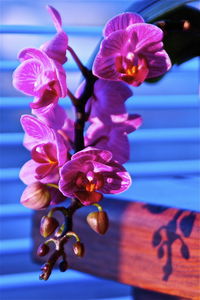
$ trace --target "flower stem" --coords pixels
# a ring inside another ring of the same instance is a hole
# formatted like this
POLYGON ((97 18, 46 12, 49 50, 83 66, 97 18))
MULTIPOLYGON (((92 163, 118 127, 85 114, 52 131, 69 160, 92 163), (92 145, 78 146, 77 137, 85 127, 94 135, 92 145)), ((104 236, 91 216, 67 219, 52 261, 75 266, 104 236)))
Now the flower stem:
POLYGON ((87 77, 87 75, 89 71, 82 63, 77 55, 73 49, 69 46, 67 48, 68 52, 69 51, 77 65, 82 73, 83 76, 86 77, 87 77))

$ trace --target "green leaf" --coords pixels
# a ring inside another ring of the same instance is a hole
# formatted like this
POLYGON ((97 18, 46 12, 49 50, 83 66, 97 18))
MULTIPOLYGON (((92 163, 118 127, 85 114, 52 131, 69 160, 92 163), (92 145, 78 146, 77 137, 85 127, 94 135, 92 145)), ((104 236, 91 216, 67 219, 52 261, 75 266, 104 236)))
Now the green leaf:
POLYGON ((135 12, 139 14, 144 18, 146 22, 151 22, 163 15, 187 3, 191 2, 195 2, 195 0, 148 0, 144 1, 138 1, 133 3, 126 11, 135 12))

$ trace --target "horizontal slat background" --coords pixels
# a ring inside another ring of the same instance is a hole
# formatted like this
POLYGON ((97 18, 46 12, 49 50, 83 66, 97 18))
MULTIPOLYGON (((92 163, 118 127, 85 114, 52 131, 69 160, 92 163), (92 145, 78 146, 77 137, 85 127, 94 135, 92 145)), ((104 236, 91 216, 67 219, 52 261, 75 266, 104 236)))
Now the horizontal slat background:
MULTIPOLYGON (((90 299, 131 300, 131 291, 130 287, 109 281, 100 279, 73 271, 64 274, 56 271, 48 283, 38 281, 39 266, 32 262, 30 253, 32 246, 31 235, 32 211, 20 206, 19 201, 24 186, 18 178, 19 168, 30 157, 28 152, 22 147, 22 129, 19 122, 20 116, 31 112, 28 103, 32 100, 15 90, 12 86, 12 73, 18 64, 16 59, 18 51, 25 47, 38 47, 52 36, 55 32, 49 16, 45 9, 46 1, 29 1, 27 6, 27 0, 3 0, 1 4, 2 13, 1 44, 0 57, 2 61, 0 65, 0 113, 1 123, 0 144, 1 148, 0 157, 0 194, 1 198, 0 219, 0 236, 2 240, 0 247, 1 260, 0 269, 0 299, 5 300, 41 300, 47 298, 51 300, 58 299, 90 299)), ((198 73, 199 65, 198 59, 194 59, 180 66, 175 66, 161 81, 156 84, 145 83, 138 88, 133 88, 134 96, 127 101, 127 108, 129 112, 142 114, 144 121, 143 125, 139 131, 130 135, 131 151, 131 159, 126 165, 133 178, 133 184, 130 190, 120 196, 126 199, 166 205, 193 210, 199 210, 198 198, 199 194, 199 99, 197 95, 199 77, 198 73)), ((101 37, 101 30, 105 22, 112 16, 126 9, 131 3, 127 0, 81 0, 61 1, 49 0, 48 4, 53 5, 62 12, 64 27, 68 33, 70 44, 80 56, 83 63, 87 62, 101 37)), ((68 76, 68 84, 71 90, 75 91, 80 80, 80 75, 75 64, 69 56, 69 60, 65 65, 68 76)), ((67 98, 61 100, 61 104, 66 108, 70 115, 74 115, 70 106, 70 102, 67 98)))

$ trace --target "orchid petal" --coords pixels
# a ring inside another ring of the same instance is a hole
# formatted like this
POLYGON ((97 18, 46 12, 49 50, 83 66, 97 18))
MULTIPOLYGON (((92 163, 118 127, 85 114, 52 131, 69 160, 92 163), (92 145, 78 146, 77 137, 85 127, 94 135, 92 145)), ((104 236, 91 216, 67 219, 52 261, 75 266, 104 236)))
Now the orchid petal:
POLYGON ((24 144, 26 148, 31 150, 32 148, 33 147, 46 141, 50 142, 51 141, 55 141, 55 138, 54 131, 47 126, 42 122, 36 118, 30 115, 22 115, 20 120, 21 122, 21 124, 25 132, 24 144))
POLYGON ((130 25, 137 23, 143 23, 144 21, 144 19, 139 15, 135 13, 127 12, 116 16, 107 22, 104 28, 103 33, 104 37, 106 37, 112 33, 113 32, 117 30, 125 29, 130 25))
POLYGON ((60 32, 58 31, 62 31, 62 20, 60 15, 58 11, 53 7, 49 5, 46 6, 46 7, 49 13, 50 14, 53 21, 54 25, 55 26, 57 31, 60 32))
POLYGON ((132 96, 132 92, 130 88, 124 83, 123 82, 111 81, 99 79, 100 80, 97 80, 94 86, 94 95, 92 99, 92 104, 90 116, 90 119, 96 117, 101 118, 102 122, 106 122, 108 118, 109 119, 110 119, 110 115, 116 114, 117 115, 122 114, 126 112, 125 104, 124 104, 127 99, 132 96))
POLYGON ((67 60, 66 56, 66 52, 68 44, 68 38, 65 32, 63 31, 61 31, 55 35, 50 41, 48 41, 42 45, 41 45, 40 49, 43 51, 52 59, 59 62, 60 64, 64 64, 67 60))
POLYGON ((77 197, 82 204, 86 206, 95 203, 100 202, 98 201, 102 200, 103 196, 101 193, 95 191, 91 192, 83 191, 78 191, 74 193, 75 197, 77 197))
POLYGON ((102 173, 105 179, 105 183, 103 187, 99 190, 102 192, 108 194, 115 194, 120 193, 128 189, 132 183, 131 178, 129 174, 124 167, 118 164, 117 162, 112 161, 108 164, 113 167, 113 172, 111 173, 102 173))
POLYGON ((66 196, 68 197, 72 197, 75 190, 76 192, 77 190, 77 188, 74 182, 75 178, 76 179, 78 172, 82 172, 85 173, 89 172, 93 168, 91 164, 87 162, 92 157, 88 156, 85 156, 78 159, 73 159, 75 160, 66 162, 60 170, 60 176, 61 178, 59 182, 59 188, 62 193, 66 196))
POLYGON ((93 64, 93 70, 92 70, 94 75, 100 78, 110 80, 118 80, 118 72, 116 71, 115 64, 115 58, 113 57, 106 57, 102 56, 99 54, 98 53, 93 64))
POLYGON ((35 59, 39 61, 47 68, 51 69, 52 64, 50 59, 49 58, 46 54, 46 53, 38 49, 34 48, 26 48, 22 50, 21 50, 19 54, 18 55, 18 59, 22 62, 31 59, 35 59))
POLYGON ((165 50, 160 51, 155 53, 145 53, 146 57, 148 61, 149 72, 147 78, 152 78, 157 77, 164 74, 166 72, 171 68, 171 62, 169 57, 165 50))
POLYGON ((20 177, 21 181, 27 185, 32 183, 38 180, 36 178, 35 175, 36 175, 34 171, 39 165, 39 164, 34 161, 34 160, 30 160, 26 162, 22 167, 19 174, 19 179, 20 177))
POLYGON ((163 37, 163 32, 161 29, 154 25, 150 24, 138 23, 139 24, 132 25, 128 27, 127 32, 128 32, 130 36, 135 33, 136 33, 137 37, 137 45, 135 49, 135 53, 139 53, 142 49, 154 43, 154 44, 159 43, 159 48, 160 46, 160 42, 162 41, 163 37))
POLYGON ((35 85, 39 77, 40 77, 44 70, 43 64, 39 61, 34 59, 29 59, 29 60, 22 62, 13 73, 13 84, 15 88, 19 90, 28 95, 35 96, 40 95, 40 92, 36 90, 35 85))
POLYGON ((34 110, 33 108, 32 113, 32 114, 36 115, 38 118, 40 120, 47 125, 47 126, 57 130, 63 127, 66 121, 64 120, 68 119, 65 111, 60 105, 56 104, 52 104, 50 108, 50 106, 34 110))
POLYGON ((110 160, 112 157, 112 153, 110 151, 104 150, 100 150, 96 148, 90 147, 88 147, 84 149, 83 150, 76 153, 72 155, 72 160, 75 159, 83 157, 86 155, 90 155, 93 159, 94 160, 101 162, 105 162, 103 163, 110 161, 110 160))

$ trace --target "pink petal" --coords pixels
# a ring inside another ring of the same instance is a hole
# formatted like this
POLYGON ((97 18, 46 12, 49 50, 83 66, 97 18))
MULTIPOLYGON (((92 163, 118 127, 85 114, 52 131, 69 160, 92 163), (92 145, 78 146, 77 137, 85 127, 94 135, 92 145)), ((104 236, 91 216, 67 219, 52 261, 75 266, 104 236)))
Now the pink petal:
POLYGON ((78 198, 83 205, 88 206, 86 205, 91 205, 91 204, 99 202, 101 199, 102 201, 103 195, 100 193, 95 191, 91 192, 83 191, 79 191, 74 193, 74 196, 78 198))
POLYGON ((66 73, 64 69, 60 63, 56 61, 54 61, 56 74, 59 84, 61 93, 60 92, 60 96, 64 98, 65 97, 67 96, 67 88, 66 77, 66 73))
POLYGON ((66 162, 60 169, 60 175, 59 188, 62 193, 66 196, 69 197, 73 197, 74 192, 78 190, 76 185, 74 181, 76 178, 78 173, 80 172, 87 173, 90 171, 92 171, 93 167, 91 163, 88 161, 92 160, 90 155, 85 155, 85 156, 66 162))
POLYGON ((126 29, 129 25, 137 23, 143 23, 144 21, 142 17, 136 13, 126 12, 127 13, 123 13, 117 16, 116 16, 107 22, 103 31, 104 37, 106 37, 113 32, 117 30, 126 29))
POLYGON ((59 98, 58 97, 56 90, 53 88, 49 88, 49 85, 53 83, 54 85, 55 81, 53 81, 48 84, 46 89, 44 91, 40 97, 35 97, 35 101, 29 104, 32 109, 38 109, 49 106, 51 104, 55 104, 57 103, 59 98))
POLYGON ((110 151, 102 150, 100 150, 96 148, 90 147, 88 147, 83 150, 76 153, 71 157, 72 160, 75 159, 83 157, 87 155, 89 155, 91 160, 95 160, 101 162, 105 162, 103 163, 110 161, 112 157, 112 155, 110 151))
POLYGON ((102 173, 105 179, 105 183, 103 187, 99 190, 102 192, 108 194, 115 194, 120 193, 128 189, 132 183, 131 178, 129 174, 124 167, 120 165, 116 162, 113 161, 108 164, 113 167, 113 172, 111 173, 102 173))
POLYGON ((158 52, 152 53, 146 53, 145 51, 145 54, 147 61, 149 69, 149 72, 147 78, 150 78, 157 77, 164 74, 166 72, 171 68, 171 62, 169 57, 165 50, 163 50, 158 52))
POLYGON ((26 60, 33 59, 35 59, 41 62, 46 68, 51 69, 52 67, 51 61, 46 54, 42 51, 38 49, 34 48, 28 48, 21 50, 19 54, 18 55, 18 59, 22 62, 26 60))
POLYGON ((24 143, 25 147, 26 147, 31 150, 32 148, 33 147, 46 141, 50 142, 51 141, 55 141, 55 138, 54 131, 47 126, 42 122, 36 118, 30 115, 22 115, 20 120, 21 122, 21 124, 26 134, 25 133, 24 143))
POLYGON ((55 143, 56 147, 57 155, 58 166, 61 167, 68 159, 68 155, 67 151, 71 149, 66 147, 70 145, 67 144, 67 146, 63 139, 63 138, 60 134, 56 133, 58 134, 55 134, 55 141, 56 139, 55 143))
POLYGON ((26 162, 22 167, 19 174, 19 178, 21 179, 23 183, 27 184, 27 185, 32 183, 38 180, 36 178, 35 170, 39 165, 39 164, 32 160, 30 160, 26 162))
POLYGON ((104 122, 106 122, 109 117, 110 120, 110 115, 112 115, 116 114, 116 115, 125 113, 126 109, 124 104, 127 99, 132 96, 132 92, 130 88, 124 83, 123 82, 111 81, 100 79, 96 81, 94 88, 94 96, 92 99, 92 104, 90 118, 98 117, 99 118, 104 122))
POLYGON ((36 176, 35 176, 37 180, 40 180, 46 177, 53 171, 56 169, 57 169, 55 164, 47 163, 46 164, 42 164, 38 166, 35 170, 36 174, 36 176))
POLYGON ((57 162, 57 153, 56 146, 52 143, 47 143, 45 144, 41 144, 34 147, 31 152, 32 159, 39 163, 44 163, 57 162))
POLYGON ((59 129, 63 127, 66 119, 67 119, 67 115, 65 111, 61 106, 57 104, 53 104, 53 105, 47 107, 34 110, 33 108, 32 113, 32 114, 36 115, 39 120, 40 120, 48 126, 54 129, 59 129))
POLYGON ((110 56, 118 54, 121 54, 123 50, 129 42, 128 40, 129 38, 130 33, 124 30, 118 30, 109 35, 109 37, 105 38, 102 42, 100 48, 100 54, 103 56, 110 56))
POLYGON ((35 85, 39 77, 40 77, 44 70, 43 64, 39 61, 34 59, 29 59, 29 60, 22 62, 13 73, 13 84, 15 88, 19 90, 28 95, 35 96, 39 96, 40 92, 36 90, 35 85))
POLYGON ((134 131, 139 128, 142 125, 143 121, 143 120, 141 116, 137 114, 130 114, 125 122, 124 121, 125 129, 126 133, 130 133, 134 131))
POLYGON ((50 41, 48 41, 42 45, 41 45, 40 49, 46 53, 50 58, 60 63, 60 64, 64 64, 67 60, 66 56, 66 52, 68 44, 68 38, 65 32, 63 31, 61 31, 55 35, 50 41))
POLYGON ((118 72, 116 71, 115 64, 115 58, 113 57, 106 57, 102 56, 99 54, 98 53, 93 64, 93 68, 92 71, 94 75, 100 78, 110 80, 118 80, 118 72))
POLYGON ((163 38, 163 32, 161 29, 154 25, 150 24, 138 23, 139 24, 132 25, 128 27, 127 32, 131 35, 134 33, 136 33, 137 37, 137 45, 135 51, 135 53, 139 53, 142 49, 150 45, 154 44, 159 43, 159 47, 161 42, 163 38))
POLYGON ((60 32, 58 31, 62 31, 62 20, 60 15, 58 11, 53 7, 49 5, 46 6, 46 7, 48 11, 51 16, 52 19, 57 31, 60 32))

